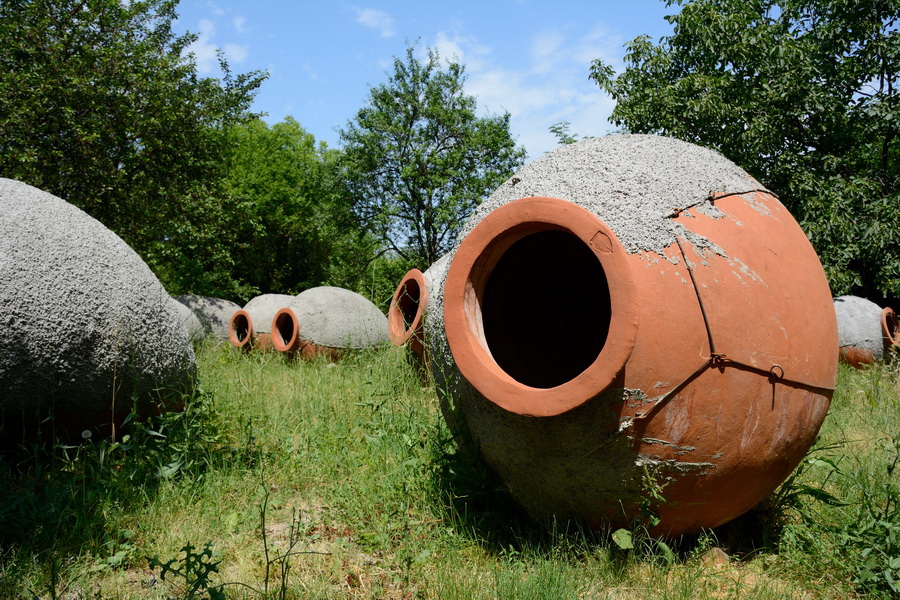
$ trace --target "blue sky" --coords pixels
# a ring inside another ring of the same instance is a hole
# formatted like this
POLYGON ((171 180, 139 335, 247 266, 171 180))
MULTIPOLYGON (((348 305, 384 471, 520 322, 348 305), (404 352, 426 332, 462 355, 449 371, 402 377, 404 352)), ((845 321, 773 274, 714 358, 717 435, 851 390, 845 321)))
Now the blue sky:
POLYGON ((510 113, 512 133, 533 159, 558 146, 548 127, 562 120, 571 122, 571 131, 581 135, 600 136, 612 128, 607 119, 614 104, 588 77, 590 61, 601 57, 620 71, 626 42, 643 33, 657 38, 672 31, 663 16, 677 11, 660 0, 595 1, 555 0, 462 0, 441 2, 404 0, 387 1, 299 0, 181 0, 176 32, 190 31, 201 36, 192 48, 202 75, 218 76, 216 49, 223 50, 234 73, 264 68, 270 75, 261 88, 252 110, 268 113, 265 119, 272 124, 292 115, 306 130, 332 147, 338 147, 338 132, 367 101, 369 87, 385 82, 395 56, 403 56, 408 41, 438 49, 443 58, 454 57, 467 67, 466 93, 475 96, 481 113, 510 113))

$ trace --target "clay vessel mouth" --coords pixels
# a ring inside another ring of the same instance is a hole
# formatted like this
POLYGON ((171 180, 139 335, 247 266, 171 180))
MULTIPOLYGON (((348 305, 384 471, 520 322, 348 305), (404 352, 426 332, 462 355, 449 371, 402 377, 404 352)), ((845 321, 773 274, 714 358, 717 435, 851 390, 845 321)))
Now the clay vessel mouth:
POLYGON ((415 334, 421 330, 425 311, 427 307, 428 299, 427 289, 424 274, 418 269, 414 268, 407 272, 399 284, 392 299, 387 315, 390 341, 393 345, 402 346, 415 334))
POLYGON ((638 322, 634 285, 626 253, 614 234, 596 215, 564 199, 534 197, 513 201, 488 214, 461 243, 449 269, 444 289, 444 316, 446 336, 455 362, 465 378, 489 400, 508 410, 524 415, 549 416, 565 412, 596 396, 611 385, 624 366, 634 346, 638 322))
POLYGON ((254 335, 254 330, 251 317, 246 311, 241 309, 235 312, 232 316, 229 325, 229 340, 232 345, 239 348, 249 349, 252 344, 252 339, 254 335))
POLYGON ((884 338, 886 350, 896 347, 900 347, 900 320, 894 310, 887 306, 882 312, 882 330, 884 338))
POLYGON ((293 310, 289 308, 282 308, 278 310, 273 318, 271 330, 271 340, 275 349, 281 352, 291 352, 296 350, 299 346, 299 335, 300 325, 296 316, 293 310))

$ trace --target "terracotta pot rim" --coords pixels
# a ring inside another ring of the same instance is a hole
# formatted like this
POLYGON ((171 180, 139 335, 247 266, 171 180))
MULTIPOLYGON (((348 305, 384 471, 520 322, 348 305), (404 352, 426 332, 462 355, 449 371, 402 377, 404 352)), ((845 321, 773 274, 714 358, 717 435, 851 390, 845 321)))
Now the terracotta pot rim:
POLYGON ((532 416, 552 416, 561 414, 583 404, 609 387, 619 375, 634 348, 640 317, 635 300, 635 283, 625 250, 611 229, 591 212, 567 200, 545 197, 528 197, 509 202, 490 213, 468 234, 458 248, 449 268, 444 288, 444 320, 445 332, 455 363, 465 378, 488 400, 513 413, 532 416), (537 388, 520 383, 504 371, 493 358, 484 339, 479 296, 498 260, 512 244, 529 235, 546 231, 563 231, 574 235, 593 251, 607 278, 611 312, 607 341, 589 367, 573 378, 555 387, 537 388))
POLYGON ((247 311, 241 309, 234 312, 229 322, 228 335, 229 333, 229 342, 235 347, 248 349, 252 347, 252 341, 255 335, 252 319, 250 315, 247 311), (247 322, 246 336, 242 339, 239 338, 235 327, 237 319, 243 319, 247 322))
POLYGON ((882 330, 885 340, 886 348, 888 349, 900 346, 900 323, 894 310, 890 307, 885 307, 881 314, 881 320, 882 330))
POLYGON ((272 345, 277 351, 284 352, 291 352, 295 351, 299 348, 300 342, 299 334, 300 328, 300 324, 293 310, 288 307, 283 307, 277 311, 273 317, 271 328, 271 341, 272 345), (283 335, 283 329, 286 323, 289 323, 291 330, 288 336, 283 335))
POLYGON ((402 346, 421 328, 428 302, 428 294, 425 276, 418 268, 412 268, 404 275, 397 287, 391 301, 387 315, 389 336, 392 344, 398 346, 402 346), (415 315, 413 321, 407 326, 399 303, 402 295, 411 280, 419 286, 419 298, 415 315))

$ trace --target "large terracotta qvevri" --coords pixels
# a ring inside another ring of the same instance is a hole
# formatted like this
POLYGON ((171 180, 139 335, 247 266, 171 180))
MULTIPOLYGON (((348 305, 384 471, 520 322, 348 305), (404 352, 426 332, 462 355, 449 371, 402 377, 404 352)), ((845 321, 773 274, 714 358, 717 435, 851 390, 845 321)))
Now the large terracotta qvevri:
POLYGON ((746 512, 773 491, 794 468, 812 444, 828 408, 837 370, 837 333, 829 288, 817 257, 799 226, 774 195, 723 156, 691 144, 654 136, 627 135, 591 139, 563 147, 527 165, 483 203, 466 224, 452 253, 446 278, 434 285, 428 319, 434 375, 439 389, 487 463, 502 477, 520 503, 535 517, 544 521, 576 519, 594 526, 624 526, 651 509, 661 520, 652 533, 672 536, 718 526, 746 512))

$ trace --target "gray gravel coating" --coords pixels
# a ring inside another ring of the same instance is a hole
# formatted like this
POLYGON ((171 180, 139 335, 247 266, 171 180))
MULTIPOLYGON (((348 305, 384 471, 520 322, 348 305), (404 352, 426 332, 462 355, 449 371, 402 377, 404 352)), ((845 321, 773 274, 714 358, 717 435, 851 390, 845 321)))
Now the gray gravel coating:
POLYGON ((533 196, 555 197, 573 202, 595 214, 612 229, 629 254, 643 251, 660 252, 675 241, 672 220, 665 217, 675 209, 701 204, 700 210, 712 216, 720 216, 719 211, 704 201, 711 195, 731 194, 764 189, 761 184, 729 160, 714 151, 675 139, 648 135, 610 135, 565 145, 525 166, 500 187, 477 208, 462 229, 458 239, 462 239, 489 213, 505 203, 521 198, 533 196))
POLYGON ((876 304, 864 298, 853 296, 842 296, 834 299, 834 306, 837 319, 839 344, 840 348, 851 347, 872 352, 873 357, 876 361, 882 359, 884 352, 884 343, 881 322, 882 308, 876 304))
POLYGON ((178 314, 178 322, 184 327, 191 342, 198 342, 202 340, 206 337, 206 330, 196 314, 187 306, 176 299, 172 297, 171 302, 172 309, 178 314))
POLYGON ((373 303, 361 295, 346 289, 330 286, 322 286, 307 290, 293 298, 289 306, 294 312, 299 324, 299 336, 301 340, 325 347, 354 349, 389 345, 387 318, 373 303))
POLYGON ((168 294, 141 258, 110 230, 84 212, 57 197, 20 182, 0 178, 0 322, 6 327, 0 342, 0 410, 4 416, 21 411, 26 420, 49 409, 52 402, 57 412, 69 412, 87 418, 109 408, 115 390, 118 398, 129 399, 115 405, 130 410, 132 391, 141 403, 156 398, 155 390, 187 389, 194 383, 196 368, 193 351, 184 328, 179 325, 168 294))
POLYGON ((218 340, 225 341, 229 340, 229 326, 232 315, 241 307, 237 304, 227 300, 211 297, 189 294, 175 296, 175 299, 192 310, 202 324, 207 335, 211 335, 218 340))
POLYGON ((451 254, 447 253, 440 257, 433 263, 428 268, 423 274, 426 284, 427 292, 430 298, 436 280, 443 280, 449 267, 450 263, 451 254))
POLYGON ((272 323, 275 315, 279 310, 288 306, 294 298, 294 296, 283 294, 263 294, 250 300, 243 308, 250 316, 251 322, 253 329, 256 334, 265 333, 271 333, 272 329, 272 323))
POLYGON ((433 318, 429 319, 429 313, 434 311, 436 306, 439 306, 442 311, 442 301, 435 301, 442 296, 442 289, 445 278, 450 265, 450 260, 453 253, 447 253, 436 260, 423 274, 426 283, 427 301, 424 317, 422 321, 423 333, 427 344, 431 333, 429 327, 438 322, 433 318))

